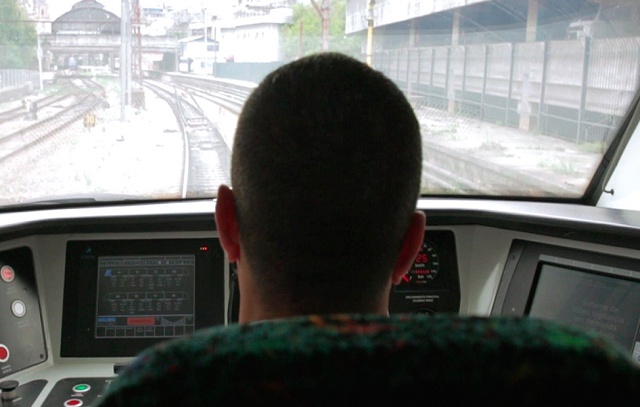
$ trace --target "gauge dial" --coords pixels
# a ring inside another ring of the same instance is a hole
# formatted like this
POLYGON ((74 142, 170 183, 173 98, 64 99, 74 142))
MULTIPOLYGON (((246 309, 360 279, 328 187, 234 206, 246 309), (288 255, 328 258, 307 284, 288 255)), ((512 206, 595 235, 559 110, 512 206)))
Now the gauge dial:
POLYGON ((440 264, 438 254, 433 245, 425 241, 422 246, 416 258, 412 267, 409 271, 403 278, 399 287, 397 288, 404 290, 420 290, 428 287, 438 276, 440 264))

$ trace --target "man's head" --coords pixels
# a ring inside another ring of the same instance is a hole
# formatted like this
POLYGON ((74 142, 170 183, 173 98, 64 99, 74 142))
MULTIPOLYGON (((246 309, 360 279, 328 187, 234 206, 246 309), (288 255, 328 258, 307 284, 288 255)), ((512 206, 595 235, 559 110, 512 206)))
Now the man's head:
POLYGON ((391 282, 398 282, 411 264, 422 241, 425 217, 414 210, 419 191, 422 162, 420 129, 412 109, 403 94, 389 79, 360 62, 339 54, 326 53, 303 58, 278 69, 266 77, 248 99, 240 116, 233 146, 231 171, 233 192, 223 185, 219 191, 216 214, 221 241, 231 261, 237 261, 241 293, 240 320, 314 313, 352 312, 369 313, 385 311, 391 282))

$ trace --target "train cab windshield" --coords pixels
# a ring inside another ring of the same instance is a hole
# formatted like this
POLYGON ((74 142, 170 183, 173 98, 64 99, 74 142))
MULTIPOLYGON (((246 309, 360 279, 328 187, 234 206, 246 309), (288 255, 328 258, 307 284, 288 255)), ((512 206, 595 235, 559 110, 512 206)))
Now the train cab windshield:
POLYGON ((389 294, 389 314, 451 314, 547 319, 607 336, 640 366, 640 191, 638 187, 640 140, 640 1, 629 0, 1 0, 0 9, 0 384, 13 379, 23 406, 95 405, 117 372, 145 348, 165 340, 189 335, 201 328, 238 323, 238 291, 233 263, 222 249, 215 217, 219 185, 231 185, 231 157, 238 118, 247 99, 266 76, 286 64, 315 53, 336 52, 348 55, 383 73, 405 94, 419 123, 422 146, 421 191, 415 208, 427 216, 427 228, 416 261, 389 294))
POLYGON ((422 129, 424 152, 423 196, 494 196, 552 200, 593 200, 605 188, 615 150, 622 145, 628 119, 638 91, 638 22, 640 7, 633 1, 566 0, 557 2, 518 0, 511 1, 419 2, 385 0, 160 2, 138 0, 26 1, 10 0, 1 7, 0 124, 3 133, 0 173, 4 189, 0 202, 4 206, 133 200, 168 200, 215 197, 217 185, 229 182, 229 161, 237 115, 249 92, 268 72, 287 62, 315 52, 338 51, 365 61, 397 82, 413 105, 422 129))

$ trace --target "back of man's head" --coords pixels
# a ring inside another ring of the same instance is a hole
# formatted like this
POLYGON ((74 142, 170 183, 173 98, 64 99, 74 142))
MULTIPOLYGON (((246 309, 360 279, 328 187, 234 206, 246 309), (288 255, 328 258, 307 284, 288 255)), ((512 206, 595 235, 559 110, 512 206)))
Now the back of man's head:
POLYGON ((340 54, 324 53, 300 59, 276 70, 266 77, 248 99, 238 122, 232 157, 232 180, 240 239, 254 279, 264 301, 285 301, 293 312, 357 312, 368 309, 383 294, 413 213, 419 193, 422 159, 420 130, 412 108, 400 90, 386 77, 362 63, 340 54))

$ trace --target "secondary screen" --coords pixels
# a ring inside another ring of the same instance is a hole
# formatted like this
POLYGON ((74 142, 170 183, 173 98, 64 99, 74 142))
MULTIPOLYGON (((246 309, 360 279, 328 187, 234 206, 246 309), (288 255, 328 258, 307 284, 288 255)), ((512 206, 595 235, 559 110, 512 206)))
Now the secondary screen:
POLYGON ((195 264, 196 260, 194 255, 154 255, 152 256, 107 256, 98 258, 97 277, 97 289, 95 338, 138 338, 142 337, 151 338, 181 336, 192 333, 195 327, 195 264))
POLYGON ((534 296, 529 313, 530 316, 557 321, 581 328, 595 331, 611 339, 630 351, 634 348, 638 331, 640 300, 640 282, 594 274, 547 264, 542 264, 534 296))

